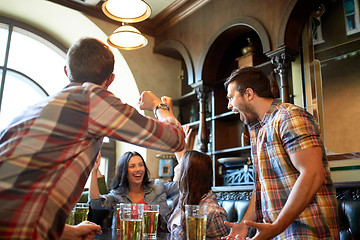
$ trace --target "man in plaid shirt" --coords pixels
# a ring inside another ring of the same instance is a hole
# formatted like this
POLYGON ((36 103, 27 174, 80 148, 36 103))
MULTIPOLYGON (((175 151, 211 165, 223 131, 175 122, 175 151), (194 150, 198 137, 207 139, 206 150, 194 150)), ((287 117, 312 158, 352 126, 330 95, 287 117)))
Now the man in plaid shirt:
POLYGON ((274 100, 270 89, 270 82, 266 75, 258 69, 250 67, 234 71, 225 83, 227 90, 228 108, 235 112, 240 114, 240 119, 250 126, 252 157, 255 169, 255 186, 247 212, 240 223, 225 223, 232 228, 230 235, 221 239, 245 239, 248 235, 250 227, 257 228, 256 239, 339 239, 339 232, 336 193, 330 174, 328 163, 318 127, 314 117, 303 109, 288 103, 283 103, 278 99, 274 100))
POLYGON ((74 43, 68 52, 65 71, 71 83, 56 95, 50 97, 30 108, 12 122, 9 127, 0 133, 0 239, 58 239, 61 235, 62 239, 91 238, 100 230, 100 226, 87 222, 74 227, 66 225, 64 230, 66 218, 78 200, 101 147, 104 136, 148 148, 164 151, 173 152, 182 150, 185 144, 183 131, 181 125, 163 105, 158 109, 161 100, 149 92, 143 92, 140 98, 140 110, 155 110, 159 120, 155 120, 144 116, 137 112, 135 108, 123 103, 107 89, 114 79, 114 57, 107 45, 95 39, 85 38, 74 43))

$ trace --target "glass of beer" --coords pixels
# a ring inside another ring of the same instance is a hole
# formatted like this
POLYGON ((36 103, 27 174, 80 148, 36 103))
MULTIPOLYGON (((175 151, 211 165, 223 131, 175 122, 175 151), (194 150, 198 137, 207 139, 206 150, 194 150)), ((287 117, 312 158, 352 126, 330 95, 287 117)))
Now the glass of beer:
POLYGON ((205 240, 206 238, 206 233, 207 211, 207 206, 205 205, 185 205, 186 228, 187 239, 196 240, 205 240))
POLYGON ((74 207, 70 213, 66 221, 66 224, 71 225, 75 225, 75 215, 76 207, 74 207))
POLYGON ((74 225, 76 225, 82 222, 87 220, 88 216, 89 209, 89 205, 85 203, 77 203, 75 207, 75 218, 74 225))
POLYGON ((159 205, 144 205, 144 215, 142 224, 143 230, 143 239, 156 239, 157 235, 158 216, 159 214, 159 205))
POLYGON ((118 205, 119 220, 118 227, 119 231, 120 239, 127 240, 140 240, 142 235, 142 224, 144 205, 142 204, 126 204, 122 203, 118 205))

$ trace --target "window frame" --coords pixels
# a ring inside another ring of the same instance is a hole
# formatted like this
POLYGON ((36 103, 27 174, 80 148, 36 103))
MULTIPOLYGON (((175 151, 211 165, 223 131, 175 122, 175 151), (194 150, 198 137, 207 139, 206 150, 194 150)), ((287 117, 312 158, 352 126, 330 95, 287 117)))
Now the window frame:
POLYGON ((40 41, 44 44, 50 46, 48 43, 50 43, 59 49, 53 49, 55 50, 59 50, 66 54, 68 48, 64 46, 61 42, 57 40, 48 34, 34 27, 22 22, 16 20, 3 17, 0 16, 0 23, 8 26, 8 35, 5 53, 4 65, 0 67, 2 71, 0 83, 0 113, 1 111, 1 107, 3 98, 5 82, 5 76, 6 78, 7 71, 11 71, 21 75, 33 83, 41 89, 47 96, 49 95, 42 86, 38 84, 35 80, 28 76, 26 74, 15 69, 9 68, 7 67, 8 63, 10 47, 11 39, 14 27, 30 32, 39 38, 35 39, 40 41))
POLYGON ((344 16, 345 23, 346 35, 350 35, 355 34, 360 32, 360 9, 359 0, 351 0, 354 4, 354 18, 355 28, 351 29, 348 28, 348 24, 347 15, 345 11, 345 4, 344 6, 345 0, 343 0, 344 16))
MULTIPOLYGON (((3 93, 5 85, 5 80, 7 72, 13 72, 20 75, 30 81, 38 87, 46 96, 50 96, 45 89, 38 83, 33 79, 22 72, 15 69, 9 68, 7 67, 8 63, 11 39, 14 27, 32 33, 31 38, 35 38, 42 43, 57 51, 62 51, 65 55, 69 49, 59 41, 50 35, 34 27, 23 22, 8 18, 0 16, 0 24, 8 25, 8 36, 6 46, 5 54, 4 65, 0 65, 0 70, 2 70, 0 82, 0 113, 1 111, 1 106, 3 97, 3 93), (53 48, 54 45, 57 48, 53 48)), ((110 139, 109 143, 104 143, 102 151, 103 156, 108 159, 105 167, 105 171, 104 175, 108 184, 110 183, 110 179, 114 176, 114 171, 116 163, 116 149, 115 140, 110 139)))

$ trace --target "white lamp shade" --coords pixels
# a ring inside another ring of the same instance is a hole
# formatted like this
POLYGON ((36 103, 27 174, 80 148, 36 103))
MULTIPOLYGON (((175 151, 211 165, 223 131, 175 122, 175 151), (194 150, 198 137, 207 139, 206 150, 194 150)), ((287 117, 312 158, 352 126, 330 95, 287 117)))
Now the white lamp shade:
POLYGON ((123 22, 132 23, 139 22, 144 20, 148 18, 151 14, 151 8, 147 3, 142 0, 109 0, 102 4, 102 9, 105 15, 114 20, 123 22))
POLYGON ((123 25, 115 30, 108 38, 107 41, 110 45, 116 48, 127 50, 131 50, 141 48, 147 45, 148 41, 140 32, 139 30, 132 26, 128 25, 123 25))

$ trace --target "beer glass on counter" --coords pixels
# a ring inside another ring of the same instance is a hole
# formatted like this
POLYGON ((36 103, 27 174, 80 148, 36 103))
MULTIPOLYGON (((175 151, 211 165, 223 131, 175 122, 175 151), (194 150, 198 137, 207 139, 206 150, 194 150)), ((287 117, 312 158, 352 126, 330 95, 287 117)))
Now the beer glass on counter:
POLYGON ((144 205, 142 204, 127 204, 121 203, 117 205, 118 219, 118 226, 117 228, 119 232, 120 239, 127 240, 140 240, 142 235, 142 224, 144 205))
POLYGON ((207 211, 207 206, 205 205, 185 205, 186 228, 186 231, 187 239, 194 240, 205 240, 206 238, 206 233, 207 211))
POLYGON ((144 209, 143 226, 143 239, 156 239, 157 235, 158 216, 159 214, 159 205, 144 205, 144 209))
POLYGON ((87 220, 88 216, 89 209, 89 205, 85 203, 77 203, 75 207, 75 218, 74 225, 76 225, 82 222, 87 220))
POLYGON ((75 225, 75 217, 76 207, 74 207, 70 213, 66 221, 66 224, 71 225, 75 225))

